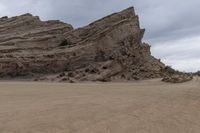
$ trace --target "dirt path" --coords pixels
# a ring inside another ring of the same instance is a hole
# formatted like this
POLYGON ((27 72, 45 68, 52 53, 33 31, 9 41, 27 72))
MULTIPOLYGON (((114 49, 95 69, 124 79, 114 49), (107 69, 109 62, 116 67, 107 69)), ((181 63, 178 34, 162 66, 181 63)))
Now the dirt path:
POLYGON ((182 84, 171 84, 163 83, 157 80, 142 81, 135 83, 123 83, 89 84, 68 84, 46 83, 34 83, 12 82, 0 82, 0 133, 200 133, 200 81, 195 80, 182 84))

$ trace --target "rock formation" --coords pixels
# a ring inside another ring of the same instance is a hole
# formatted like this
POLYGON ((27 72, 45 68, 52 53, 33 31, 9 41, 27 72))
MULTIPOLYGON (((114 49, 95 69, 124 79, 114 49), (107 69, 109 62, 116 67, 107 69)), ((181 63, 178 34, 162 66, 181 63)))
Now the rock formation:
POLYGON ((197 73, 193 73, 194 76, 200 76, 200 71, 195 72, 197 73))
POLYGON ((175 75, 169 75, 163 78, 162 81, 172 83, 181 83, 189 81, 191 81, 193 78, 194 77, 186 74, 180 75, 181 74, 177 75, 173 74, 175 75))
POLYGON ((58 21, 49 21, 43 22, 37 17, 27 14, 21 16, 9 18, 5 17, 0 18, 0 74, 1 78, 25 78, 39 80, 48 80, 72 82, 79 81, 106 81, 129 80, 147 79, 161 77, 163 74, 161 70, 166 66, 150 54, 150 46, 147 44, 142 42, 143 35, 145 30, 140 28, 138 17, 135 13, 132 7, 121 12, 110 15, 92 23, 82 28, 75 29, 69 24, 58 21))

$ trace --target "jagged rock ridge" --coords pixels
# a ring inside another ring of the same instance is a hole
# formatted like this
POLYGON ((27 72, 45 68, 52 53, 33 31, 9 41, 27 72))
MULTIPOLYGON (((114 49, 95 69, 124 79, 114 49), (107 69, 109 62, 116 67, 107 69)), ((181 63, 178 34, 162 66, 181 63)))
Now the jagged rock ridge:
POLYGON ((0 18, 0 75, 2 78, 9 77, 13 78, 16 77, 37 78, 58 81, 67 81, 71 82, 76 81, 105 81, 130 80, 154 78, 159 77, 163 74, 161 70, 165 67, 163 63, 151 56, 150 47, 148 44, 142 42, 143 35, 145 30, 140 28, 138 17, 135 13, 133 7, 131 7, 121 12, 110 15, 92 23, 82 28, 75 29, 69 24, 58 21, 49 21, 43 22, 37 17, 27 14, 21 16, 9 18, 6 17, 0 18))

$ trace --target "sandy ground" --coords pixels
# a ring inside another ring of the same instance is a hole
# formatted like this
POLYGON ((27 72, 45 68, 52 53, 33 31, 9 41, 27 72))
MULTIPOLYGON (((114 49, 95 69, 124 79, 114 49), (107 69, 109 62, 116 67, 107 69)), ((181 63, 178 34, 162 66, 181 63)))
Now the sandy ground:
POLYGON ((194 79, 193 81, 181 84, 173 84, 163 83, 157 80, 142 81, 135 83, 122 83, 76 84, 41 83, 25 82, 0 82, 0 133, 200 133, 200 80, 194 79))

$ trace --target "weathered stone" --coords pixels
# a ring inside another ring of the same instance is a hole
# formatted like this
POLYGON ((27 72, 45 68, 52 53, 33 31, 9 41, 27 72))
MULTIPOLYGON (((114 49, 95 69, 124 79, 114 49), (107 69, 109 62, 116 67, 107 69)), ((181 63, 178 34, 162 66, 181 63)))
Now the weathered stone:
POLYGON ((50 74, 55 74, 58 79, 71 82, 78 81, 100 81, 127 80, 144 79, 161 77, 163 74, 161 70, 166 66, 150 54, 150 46, 147 44, 142 42, 143 35, 145 30, 140 28, 138 16, 135 13, 132 7, 121 12, 110 15, 92 23, 87 26, 74 30, 72 26, 59 21, 48 21, 44 22, 40 21, 39 17, 28 14, 16 17, 6 18, 2 21, 0 21, 0 73, 1 77, 8 75, 12 75, 12 77, 20 76, 32 73, 35 75, 40 75, 47 76, 50 74), (64 71, 67 74, 63 75, 64 71))
POLYGON ((193 79, 193 77, 188 75, 169 75, 171 76, 167 76, 162 79, 162 81, 172 83, 181 83, 189 81, 193 79))

